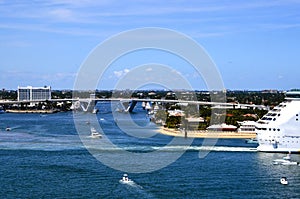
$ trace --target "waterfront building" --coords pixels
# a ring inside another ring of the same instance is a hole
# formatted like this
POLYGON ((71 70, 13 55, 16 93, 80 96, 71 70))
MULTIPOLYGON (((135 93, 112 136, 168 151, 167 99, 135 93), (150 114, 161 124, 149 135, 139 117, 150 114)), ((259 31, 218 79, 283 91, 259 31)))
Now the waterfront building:
POLYGON ((238 132, 246 132, 255 133, 255 127, 257 123, 254 121, 243 121, 241 122, 236 122, 238 123, 240 127, 238 128, 238 132))
POLYGON ((17 90, 18 97, 18 101, 29 101, 40 100, 50 100, 51 98, 51 88, 50 86, 38 87, 26 86, 28 87, 22 87, 18 86, 18 92, 17 90))
POLYGON ((185 115, 184 112, 184 111, 176 109, 174 110, 168 110, 168 112, 169 116, 182 117, 185 115))
POLYGON ((185 118, 186 122, 186 129, 191 130, 198 130, 199 126, 200 123, 204 123, 205 122, 204 118, 200 117, 187 117, 189 118, 185 118))

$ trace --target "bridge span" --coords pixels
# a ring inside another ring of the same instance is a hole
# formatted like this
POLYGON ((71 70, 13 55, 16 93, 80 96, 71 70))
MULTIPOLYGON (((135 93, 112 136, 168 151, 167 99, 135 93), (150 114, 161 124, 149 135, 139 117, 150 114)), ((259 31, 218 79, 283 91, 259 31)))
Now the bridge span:
POLYGON ((261 109, 268 110, 269 108, 268 107, 263 105, 247 104, 228 103, 222 102, 214 102, 200 101, 180 100, 158 99, 151 99, 129 98, 67 98, 65 99, 61 99, 39 100, 16 101, 14 101, 4 100, 0 101, 0 105, 19 104, 37 103, 48 102, 72 102, 75 106, 77 108, 81 108, 84 112, 92 111, 95 107, 98 102, 119 102, 123 105, 125 109, 124 111, 131 112, 132 112, 137 103, 137 102, 162 103, 172 103, 177 104, 175 103, 194 105, 206 105, 211 106, 215 108, 226 109, 233 109, 246 108, 261 109), (129 106, 124 106, 124 102, 129 104, 129 106))

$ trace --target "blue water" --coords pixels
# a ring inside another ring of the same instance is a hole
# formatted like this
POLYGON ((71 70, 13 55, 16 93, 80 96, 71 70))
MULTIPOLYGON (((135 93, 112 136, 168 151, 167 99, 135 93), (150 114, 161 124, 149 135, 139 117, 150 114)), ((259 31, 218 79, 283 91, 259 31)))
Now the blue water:
MULTIPOLYGON (((286 154, 261 153, 253 151, 254 145, 248 145, 242 140, 219 139, 213 149, 203 158, 199 158, 199 151, 207 152, 207 146, 202 146, 204 139, 195 139, 191 147, 178 159, 171 164, 161 169, 145 173, 129 173, 129 177, 133 180, 134 184, 121 184, 119 180, 125 171, 111 168, 98 160, 97 155, 109 154, 113 159, 120 152, 109 149, 97 150, 95 157, 86 149, 78 135, 75 127, 72 112, 46 115, 34 114, 0 114, 0 198, 300 198, 300 166, 293 166, 273 165, 271 161, 282 157, 286 154), (290 185, 281 185, 279 181, 281 176, 286 176, 290 185), (12 132, 5 131, 6 126, 11 126, 12 132)), ((161 135, 156 135, 152 137, 143 139, 130 136, 120 130, 117 124, 126 123, 127 116, 120 112, 115 120, 108 104, 100 104, 100 112, 96 116, 99 123, 105 134, 115 145, 134 153, 150 153, 165 146, 171 141, 172 137, 161 135)), ((142 134, 152 133, 156 126, 150 123, 145 111, 138 107, 133 114, 129 115, 139 127, 138 131, 142 134)), ((172 145, 161 151, 162 157, 168 158, 168 155, 184 149, 180 145, 172 145)), ((91 114, 80 114, 76 117, 82 118, 82 126, 86 125, 86 118, 90 118, 95 116, 91 114)), ((292 154, 293 159, 300 161, 300 155, 292 154)), ((158 164, 154 161, 146 167, 154 167, 158 164)))

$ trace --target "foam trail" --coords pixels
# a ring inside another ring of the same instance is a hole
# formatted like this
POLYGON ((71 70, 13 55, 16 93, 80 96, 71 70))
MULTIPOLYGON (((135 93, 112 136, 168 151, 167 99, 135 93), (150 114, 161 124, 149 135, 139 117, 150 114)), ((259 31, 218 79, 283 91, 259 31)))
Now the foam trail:
POLYGON ((31 133, 20 132, 16 132, 12 131, 8 132, 4 131, 6 132, 1 132, 0 137, 1 142, 0 143, 0 149, 5 150, 33 150, 52 151, 71 150, 75 150, 82 149, 82 145, 80 141, 77 137, 76 135, 60 135, 58 136, 49 134, 48 136, 46 135, 42 135, 31 133))
POLYGON ((111 151, 115 152, 119 151, 123 151, 123 150, 135 152, 136 151, 141 152, 139 151, 148 152, 158 150, 162 152, 170 152, 191 151, 198 151, 203 152, 201 151, 207 152, 211 151, 222 152, 257 152, 257 148, 241 147, 237 147, 217 146, 188 146, 190 147, 182 146, 164 146, 160 147, 154 146, 128 146, 124 147, 120 146, 116 148, 111 148, 103 147, 100 145, 95 145, 93 146, 89 145, 91 146, 86 146, 87 149, 103 151, 109 152, 111 151))
POLYGON ((19 125, 15 126, 8 126, 11 130, 11 131, 15 129, 17 129, 21 127, 22 126, 19 125))
POLYGON ((136 197, 137 195, 137 198, 147 198, 147 199, 151 198, 155 198, 152 194, 146 191, 142 186, 137 184, 137 183, 133 181, 129 183, 123 183, 120 181, 121 184, 127 187, 126 188, 126 189, 131 192, 135 194, 136 197))

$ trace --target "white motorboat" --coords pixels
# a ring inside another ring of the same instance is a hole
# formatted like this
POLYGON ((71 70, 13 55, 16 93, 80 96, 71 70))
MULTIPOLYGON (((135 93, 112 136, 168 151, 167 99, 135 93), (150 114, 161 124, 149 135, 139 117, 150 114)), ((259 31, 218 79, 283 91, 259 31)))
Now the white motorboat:
POLYGON ((134 182, 130 179, 129 179, 127 174, 124 174, 121 180, 120 179, 120 183, 127 184, 133 183, 134 182))
POLYGON ((280 183, 284 185, 287 185, 288 183, 287 179, 285 178, 287 177, 283 177, 280 179, 280 183))
POLYGON ((291 161, 286 161, 288 162, 283 162, 282 165, 299 165, 299 162, 291 161))
POLYGON ((258 144, 258 140, 255 138, 248 138, 250 139, 246 139, 245 142, 248 144, 258 144))
POLYGON ((283 159, 275 159, 274 161, 273 159, 273 164, 276 165, 281 165, 283 163, 291 162, 283 159))
POLYGON ((294 161, 282 159, 275 159, 274 161, 273 159, 273 164, 276 165, 299 165, 299 163, 294 161))
POLYGON ((284 160, 291 160, 291 152, 290 152, 286 155, 288 156, 283 157, 284 160))
POLYGON ((290 152, 289 154, 281 159, 277 159, 273 160, 273 164, 276 165, 299 165, 299 162, 292 161, 291 159, 290 152))
POLYGON ((98 133, 96 129, 92 127, 90 131, 91 131, 91 135, 88 137, 95 138, 102 138, 102 136, 99 132, 98 133))
POLYGON ((11 129, 12 128, 8 127, 7 126, 6 131, 11 131, 11 129))

